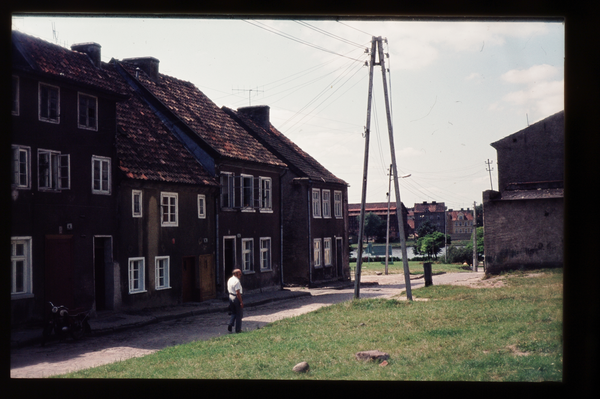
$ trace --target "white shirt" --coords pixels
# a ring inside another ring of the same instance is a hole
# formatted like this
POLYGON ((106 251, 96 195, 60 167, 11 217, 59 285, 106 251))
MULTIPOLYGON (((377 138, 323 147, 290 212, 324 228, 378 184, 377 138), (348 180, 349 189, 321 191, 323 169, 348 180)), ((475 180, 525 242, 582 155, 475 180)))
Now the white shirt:
POLYGON ((236 292, 238 289, 241 295, 243 292, 240 280, 235 276, 233 276, 228 280, 227 285, 229 294, 235 297, 236 296, 236 292))

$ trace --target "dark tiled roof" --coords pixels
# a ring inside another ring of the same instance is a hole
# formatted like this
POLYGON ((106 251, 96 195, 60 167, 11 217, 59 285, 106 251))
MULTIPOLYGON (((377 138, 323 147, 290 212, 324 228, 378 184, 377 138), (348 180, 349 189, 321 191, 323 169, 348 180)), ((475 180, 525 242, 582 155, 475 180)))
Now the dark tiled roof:
POLYGON ((421 204, 415 203, 414 206, 414 213, 433 212, 444 212, 445 210, 445 203, 441 202, 443 203, 434 203, 436 204, 431 203, 421 204))
POLYGON ((87 54, 78 52, 53 44, 18 31, 12 30, 12 41, 19 54, 18 60, 14 53, 13 65, 24 70, 43 74, 58 79, 117 94, 124 94, 128 92, 124 81, 116 77, 113 71, 96 67, 87 54))
MULTIPOLYGON (((144 71, 140 70, 137 80, 156 98, 191 129, 207 144, 222 157, 276 166, 285 167, 284 163, 263 147, 260 143, 237 124, 232 119, 190 82, 183 81, 160 73, 158 82, 154 82, 144 71)), ((134 79, 136 75, 136 66, 126 62, 118 62, 134 79)))
POLYGON ((229 114, 248 130, 286 163, 296 173, 303 177, 307 177, 311 179, 325 182, 339 184, 348 186, 346 182, 338 178, 330 172, 317 161, 269 123, 269 129, 265 128, 256 123, 251 117, 243 113, 224 107, 223 106, 223 110, 229 114))
POLYGON ((118 166, 127 178, 134 179, 166 182, 217 186, 218 184, 185 147, 162 123, 143 100, 136 94, 132 93, 132 97, 126 101, 117 104, 117 118, 118 124, 117 145, 118 166))

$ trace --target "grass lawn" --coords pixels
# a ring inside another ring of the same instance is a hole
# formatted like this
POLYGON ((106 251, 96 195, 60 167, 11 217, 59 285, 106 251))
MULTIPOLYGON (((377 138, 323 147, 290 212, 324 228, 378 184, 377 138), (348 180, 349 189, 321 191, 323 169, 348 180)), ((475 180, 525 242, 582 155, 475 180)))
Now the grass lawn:
MULTIPOLYGON (((461 264, 452 264, 436 263, 432 261, 432 274, 463 272, 471 272, 471 269, 465 269, 461 264)), ((361 268, 361 275, 375 274, 379 272, 385 273, 385 262, 377 261, 370 261, 372 262, 363 261, 361 268)), ((408 260, 410 275, 419 275, 424 273, 423 266, 424 261, 412 261, 408 260)), ((403 261, 395 261, 392 263, 388 262, 388 274, 396 274, 403 273, 403 261)), ((356 268, 356 262, 350 262, 351 274, 351 278, 354 279, 354 275, 356 268)), ((480 264, 479 270, 483 270, 480 264)))
POLYGON ((326 307, 307 314, 274 322, 261 329, 167 348, 154 354, 55 377, 61 378, 222 379, 301 380, 396 380, 429 381, 562 381, 562 269, 537 271, 533 278, 521 272, 503 274, 504 285, 496 288, 472 288, 461 286, 434 286, 413 290, 413 296, 427 301, 412 301, 359 299, 326 307), (378 349, 389 354, 388 364, 384 367, 375 362, 363 362, 355 360, 355 352, 378 349), (293 366, 303 360, 309 363, 310 371, 304 375, 292 371, 293 366))

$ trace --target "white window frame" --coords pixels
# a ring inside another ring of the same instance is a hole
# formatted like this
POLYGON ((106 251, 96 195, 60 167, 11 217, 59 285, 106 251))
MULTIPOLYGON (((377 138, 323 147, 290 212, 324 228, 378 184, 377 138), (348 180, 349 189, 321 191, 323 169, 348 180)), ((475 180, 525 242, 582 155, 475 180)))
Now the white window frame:
POLYGON ((323 189, 322 192, 322 208, 323 218, 331 218, 331 194, 330 190, 327 190, 323 189))
POLYGON ((13 75, 12 76, 12 102, 11 111, 12 115, 17 116, 19 116, 20 112, 20 81, 19 76, 13 75))
POLYGON ((234 178, 232 173, 228 172, 221 172, 220 178, 221 188, 220 200, 221 208, 225 208, 229 209, 233 208, 235 201, 235 191, 234 178))
POLYGON ((242 271, 245 273, 250 273, 254 272, 254 238, 243 238, 242 241, 242 271), (250 243, 249 248, 246 244, 250 243))
POLYGON ((170 289, 170 256, 155 256, 155 289, 157 290, 170 289), (160 274, 162 270, 163 274, 163 281, 161 285, 161 278, 160 274))
POLYGON ((143 192, 140 190, 132 190, 132 217, 137 218, 141 218, 143 215, 143 192), (136 201, 138 206, 139 210, 136 210, 136 201), (136 200, 137 197, 137 202, 136 200))
POLYGON ((38 120, 51 123, 60 123, 60 87, 40 82, 38 82, 38 120), (47 99, 48 102, 46 104, 42 104, 42 88, 44 87, 48 88, 51 90, 55 89, 57 94, 56 107, 56 117, 50 116, 50 98, 47 99), (42 109, 45 109, 49 116, 42 116, 42 109))
POLYGON ((343 218, 343 207, 342 203, 343 195, 342 191, 334 191, 334 214, 336 218, 343 218))
POLYGON ((128 259, 128 268, 129 294, 134 294, 146 292, 145 285, 145 257, 134 257, 128 259), (138 282, 138 286, 135 288, 135 282, 138 282), (137 278, 135 273, 137 270, 137 278))
POLYGON ((199 219, 206 219, 207 212, 206 207, 206 196, 203 194, 198 194, 197 198, 198 216, 199 219))
POLYGON ((33 297, 32 272, 32 237, 28 236, 13 236, 11 239, 11 299, 17 299, 33 297), (17 273, 18 269, 17 264, 19 262, 23 262, 22 267, 22 290, 18 291, 17 288, 17 273), (23 249, 22 253, 17 253, 16 249, 18 245, 23 245, 23 249))
POLYGON ((259 206, 261 211, 272 211, 272 198, 273 194, 272 183, 272 179, 269 177, 260 177, 259 180, 260 193, 260 197, 259 206))
POLYGON ((38 149, 38 190, 43 191, 57 191, 70 189, 70 154, 62 154, 58 151, 43 149, 38 149), (41 160, 46 157, 47 167, 42 170, 43 166, 46 162, 41 160))
POLYGON ((320 189, 314 189, 313 187, 312 192, 312 208, 313 218, 320 218, 322 217, 321 208, 321 198, 320 189))
POLYGON ((240 207, 245 211, 254 211, 254 175, 242 174, 240 176, 240 207))
POLYGON ((92 173, 91 186, 93 194, 110 195, 112 182, 111 175, 111 158, 107 157, 92 155, 91 164, 92 169, 92 173), (95 166, 97 162, 100 166, 99 171, 101 176, 96 176, 96 171, 95 166), (106 168, 106 176, 104 176, 103 171, 103 165, 107 165, 106 168), (95 184, 98 182, 98 185, 95 184))
POLYGON ((16 145, 12 145, 12 152, 11 175, 11 187, 19 189, 31 189, 31 175, 30 170, 31 160, 31 151, 30 147, 16 145), (26 159, 24 161, 20 158, 23 154, 26 159), (23 183, 22 179, 26 180, 23 183))
POLYGON ((166 192, 161 192, 160 211, 161 222, 161 226, 166 227, 178 227, 178 193, 166 192), (169 199, 168 204, 164 203, 165 199, 169 199), (168 215, 168 220, 165 221, 165 215, 168 215), (167 209, 164 208, 167 207, 167 209))
POLYGON ((332 266, 332 239, 330 238, 324 238, 323 247, 323 251, 324 257, 323 255, 324 261, 324 266, 329 267, 327 266, 332 266))
POLYGON ((270 237, 260 237, 260 271, 268 271, 272 270, 272 252, 271 250, 272 246, 272 242, 270 237))
POLYGON ((98 129, 98 98, 94 96, 84 93, 78 92, 77 111, 77 119, 78 127, 81 129, 97 131, 98 129), (89 104, 93 100, 94 119, 93 124, 90 124, 89 118, 90 118, 89 114, 86 111, 85 116, 86 120, 84 124, 81 123, 81 114, 82 110, 81 108, 83 97, 87 98, 86 105, 87 103, 87 109, 90 109, 89 104))
POLYGON ((322 257, 321 244, 322 240, 319 238, 317 238, 313 240, 313 256, 314 268, 318 268, 322 267, 322 257))

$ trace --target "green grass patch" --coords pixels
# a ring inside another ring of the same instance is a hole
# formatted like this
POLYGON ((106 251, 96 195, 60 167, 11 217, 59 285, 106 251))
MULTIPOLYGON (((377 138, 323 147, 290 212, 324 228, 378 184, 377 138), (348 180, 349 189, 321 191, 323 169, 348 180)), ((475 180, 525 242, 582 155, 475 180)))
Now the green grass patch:
MULTIPOLYGON (((471 270, 463 267, 463 265, 457 264, 446 264, 441 262, 437 263, 432 261, 432 273, 434 274, 464 272, 471 272, 471 270)), ((361 265, 361 275, 370 275, 378 273, 378 272, 385 273, 385 263, 378 261, 370 261, 372 262, 363 261, 361 265)), ((408 261, 410 275, 422 275, 424 272, 423 261, 412 261, 408 261)), ((395 261, 388 264, 388 274, 403 274, 403 261, 395 261)), ((349 265, 352 272, 351 277, 353 280, 356 267, 356 262, 350 262, 349 265)))
POLYGON ((472 288, 461 286, 432 286, 413 290, 414 297, 430 300, 409 302, 392 299, 354 300, 326 307, 307 314, 274 322, 258 330, 167 348, 154 354, 60 376, 64 378, 122 378, 312 380, 401 380, 424 381, 562 381, 562 269, 542 270, 535 278, 519 272, 504 274, 504 286, 497 288, 472 288), (355 353, 363 350, 379 350, 390 354, 387 367, 381 367, 375 362, 360 362, 355 359, 355 353), (310 372, 300 375, 292 371, 293 366, 302 361, 309 362, 310 372))

